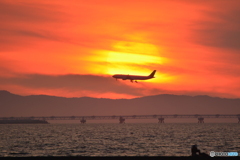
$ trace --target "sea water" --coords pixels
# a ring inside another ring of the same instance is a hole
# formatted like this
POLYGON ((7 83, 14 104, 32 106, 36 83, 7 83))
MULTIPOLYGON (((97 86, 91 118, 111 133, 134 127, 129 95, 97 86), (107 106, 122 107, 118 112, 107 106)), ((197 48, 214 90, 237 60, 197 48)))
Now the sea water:
POLYGON ((12 157, 29 156, 189 156, 192 145, 197 144, 199 149, 203 152, 209 154, 210 151, 221 152, 231 152, 235 151, 240 152, 240 124, 226 123, 218 124, 214 123, 210 124, 177 123, 167 124, 148 123, 116 124, 100 124, 92 124, 27 124, 17 125, 13 124, 9 125, 0 125, 0 156, 8 156, 12 157))

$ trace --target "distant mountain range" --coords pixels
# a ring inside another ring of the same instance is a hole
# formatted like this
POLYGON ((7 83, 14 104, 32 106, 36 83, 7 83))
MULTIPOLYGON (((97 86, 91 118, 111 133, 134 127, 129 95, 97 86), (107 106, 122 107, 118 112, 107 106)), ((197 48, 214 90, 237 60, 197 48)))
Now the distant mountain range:
POLYGON ((240 99, 232 99, 203 96, 168 95, 166 94, 162 95, 148 96, 139 98, 129 99, 110 99, 82 97, 78 98, 68 98, 51 96, 41 95, 22 96, 13 94, 6 91, 0 91, 0 117, 19 116, 80 116, 103 115, 123 115, 166 114, 240 114, 240 99))

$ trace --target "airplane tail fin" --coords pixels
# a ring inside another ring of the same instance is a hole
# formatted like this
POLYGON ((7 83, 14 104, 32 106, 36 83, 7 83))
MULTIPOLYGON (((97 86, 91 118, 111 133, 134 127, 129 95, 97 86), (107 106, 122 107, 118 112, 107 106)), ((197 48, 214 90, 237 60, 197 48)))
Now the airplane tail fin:
POLYGON ((149 76, 149 78, 154 78, 154 77, 156 70, 154 70, 149 76))

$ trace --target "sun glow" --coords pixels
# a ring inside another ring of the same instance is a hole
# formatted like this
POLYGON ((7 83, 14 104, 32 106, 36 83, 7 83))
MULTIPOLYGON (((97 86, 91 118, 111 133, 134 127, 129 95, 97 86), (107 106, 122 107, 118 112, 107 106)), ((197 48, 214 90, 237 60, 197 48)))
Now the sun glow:
POLYGON ((148 43, 133 42, 125 41, 120 41, 113 45, 113 50, 107 52, 108 56, 107 61, 112 63, 115 65, 113 65, 108 69, 108 73, 111 74, 127 74, 148 75, 149 71, 153 70, 155 65, 164 64, 167 60, 164 58, 160 56, 161 49, 152 44, 148 43))
POLYGON ((154 45, 149 43, 132 42, 126 41, 120 41, 116 43, 113 47, 113 49, 114 49, 120 52, 126 52, 139 54, 154 55, 158 55, 158 54, 160 51, 160 49, 154 45))
POLYGON ((120 52, 109 51, 108 53, 108 57, 107 61, 110 62, 115 63, 121 63, 138 64, 145 65, 151 63, 155 63, 157 62, 161 64, 163 60, 160 58, 156 56, 152 55, 147 55, 134 53, 120 52))
POLYGON ((156 65, 163 64, 167 62, 166 58, 160 56, 160 53, 163 51, 154 45, 149 43, 130 42, 126 41, 120 41, 112 45, 112 50, 101 50, 95 51, 94 56, 90 58, 96 62, 106 62, 106 70, 102 71, 107 73, 104 74, 127 74, 146 75, 150 74, 150 72, 154 69, 156 65))

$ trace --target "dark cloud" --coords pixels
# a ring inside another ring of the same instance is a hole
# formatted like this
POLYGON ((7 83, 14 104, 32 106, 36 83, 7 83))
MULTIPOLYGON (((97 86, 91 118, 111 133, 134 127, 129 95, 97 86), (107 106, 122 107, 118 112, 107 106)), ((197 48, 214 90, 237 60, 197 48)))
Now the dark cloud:
POLYGON ((60 10, 64 7, 59 5, 30 2, 26 3, 13 1, 11 2, 3 1, 5 2, 0 2, 0 20, 1 18, 0 25, 0 50, 13 50, 13 48, 18 49, 21 47, 26 47, 26 45, 31 45, 37 42, 31 38, 45 39, 57 41, 62 41, 66 42, 68 40, 59 35, 56 30, 63 27, 69 16, 65 13, 60 10))
POLYGON ((202 21, 196 22, 196 26, 201 29, 194 29, 194 33, 193 35, 196 42, 204 45, 216 47, 218 48, 235 49, 237 50, 240 49, 240 9, 233 8, 232 10, 228 10, 210 11, 204 13, 209 17, 215 19, 211 21, 202 21))
POLYGON ((89 75, 56 75, 58 76, 46 75, 33 74, 31 75, 24 75, 16 77, 12 77, 8 78, 0 77, 0 84, 3 85, 10 85, 12 84, 17 85, 28 88, 37 89, 63 89, 67 91, 90 91, 100 93, 107 93, 109 92, 121 94, 128 94, 136 96, 141 96, 144 89, 134 88, 121 83, 122 82, 117 81, 110 76, 108 77, 89 75))
MULTIPOLYGON (((83 91, 83 92, 87 91, 86 95, 80 95, 83 96, 92 96, 91 93, 95 93, 99 94, 110 93, 123 94, 141 97, 148 95, 168 94, 185 95, 193 95, 191 96, 200 95, 207 95, 219 97, 239 97, 235 95, 227 92, 217 92, 220 88, 225 89, 220 86, 216 86, 208 87, 209 91, 205 91, 185 90, 184 89, 180 90, 177 89, 178 86, 176 84, 176 90, 170 90, 166 88, 166 84, 160 84, 154 88, 150 88, 148 84, 143 82, 137 84, 133 83, 126 81, 132 85, 131 86, 121 83, 122 79, 117 81, 110 76, 108 77, 99 76, 91 75, 59 75, 53 76, 55 75, 49 75, 31 74, 29 75, 22 75, 7 77, 0 77, 0 84, 4 86, 10 86, 12 85, 34 90, 50 90, 63 90, 66 92, 79 92, 83 91), (133 86, 138 85, 138 89, 133 86)), ((237 85, 236 92, 239 92, 239 87, 237 85)), ((79 97, 76 93, 74 97, 79 97)))
POLYGON ((63 15, 63 13, 58 10, 59 6, 60 8, 61 6, 52 5, 39 3, 24 3, 12 1, 13 2, 8 2, 4 1, 6 2, 0 2, 0 13, 1 21, 3 22, 8 21, 17 22, 21 21, 33 23, 36 22, 43 22, 47 21, 48 22, 60 20, 60 19, 57 18, 63 15))
MULTIPOLYGON (((59 4, 52 2, 45 4, 41 1, 37 2, 29 2, 25 3, 12 1, 12 2, 3 1, 5 2, 0 2, 0 47, 0 51, 13 50, 13 48, 17 50, 22 47, 30 46, 38 42, 34 38, 38 38, 38 40, 47 40, 68 43, 88 48, 109 49, 112 48, 105 44, 110 44, 114 42, 119 40, 123 40, 122 35, 117 34, 113 35, 101 30, 97 34, 96 32, 99 28, 95 23, 101 18, 101 14, 94 14, 98 9, 94 7, 88 7, 84 5, 77 5, 79 13, 75 13, 71 11, 71 8, 68 8, 71 3, 67 3, 68 5, 65 5, 61 2, 56 2, 59 4), (94 23, 93 32, 88 28, 91 28, 94 23), (78 29, 73 29, 76 27, 78 29), (91 33, 88 32, 89 29, 91 33)), ((101 20, 99 24, 102 24, 101 20)))
POLYGON ((9 36, 9 35, 16 36, 25 36, 32 37, 41 38, 45 38, 50 39, 49 33, 48 35, 45 33, 46 34, 42 33, 41 32, 41 31, 28 30, 20 29, 3 29, 1 30, 2 34, 2 35, 9 36))
POLYGON ((224 77, 228 76, 230 79, 230 77, 233 78, 240 77, 240 66, 238 65, 227 65, 221 64, 223 65, 216 64, 218 65, 211 65, 211 68, 210 66, 208 72, 212 74, 216 74, 226 76, 224 77))
MULTIPOLYGON (((0 42, 7 43, 15 44, 28 43, 32 43, 31 39, 29 38, 35 38, 55 41, 64 42, 68 42, 69 40, 65 37, 60 36, 55 33, 42 29, 38 29, 26 28, 22 27, 24 28, 18 28, 2 29, 0 30, 0 34, 3 36, 0 38, 0 42)), ((72 43, 71 41, 70 43, 72 43)))

